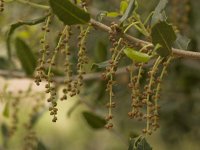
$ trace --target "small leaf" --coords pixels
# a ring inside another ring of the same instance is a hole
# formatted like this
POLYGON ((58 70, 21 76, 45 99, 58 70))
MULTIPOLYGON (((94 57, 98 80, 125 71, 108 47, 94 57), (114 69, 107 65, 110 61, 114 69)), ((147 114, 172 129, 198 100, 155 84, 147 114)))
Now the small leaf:
POLYGON ((5 105, 3 113, 3 116, 8 118, 9 116, 9 111, 10 113, 9 108, 9 100, 8 100, 5 105))
POLYGON ((180 49, 187 50, 191 40, 185 36, 180 35, 182 34, 177 34, 177 38, 175 42, 175 46, 180 49))
POLYGON ((96 63, 92 64, 91 70, 99 69, 103 68, 107 68, 105 67, 109 66, 109 60, 99 63, 96 63))
POLYGON ((130 0, 130 1, 126 10, 124 14, 120 19, 121 24, 122 23, 131 16, 133 12, 136 8, 137 7, 137 3, 136 0, 130 0))
POLYGON ((123 15, 126 10, 128 6, 128 2, 126 0, 122 0, 120 4, 120 14, 123 15))
POLYGON ((151 25, 153 25, 157 23, 159 22, 157 21, 165 21, 166 19, 165 15, 164 10, 168 2, 168 0, 160 0, 160 1, 156 7, 153 14, 151 22, 151 25))
POLYGON ((9 137, 9 130, 7 125, 3 123, 1 125, 1 132, 3 136, 3 140, 5 137, 5 139, 9 137))
POLYGON ((136 145, 135 143, 136 146, 135 150, 152 150, 151 145, 150 147, 149 142, 148 144, 145 138, 139 138, 136 142, 135 140, 136 145))
POLYGON ((172 50, 172 46, 174 42, 176 39, 176 35, 173 29, 172 25, 170 25, 164 21, 165 22, 160 22, 156 24, 152 27, 151 35, 152 39, 152 43, 155 44, 153 45, 160 44, 161 47, 157 49, 157 52, 160 56, 165 57, 171 54, 172 50))
POLYGON ((106 120, 99 116, 90 112, 83 112, 83 114, 82 112, 83 116, 87 122, 90 127, 94 129, 99 129, 104 128, 104 127, 106 124, 106 120))
POLYGON ((48 149, 40 140, 38 143, 37 150, 47 150, 48 149))
POLYGON ((134 150, 134 145, 135 141, 132 137, 131 139, 130 137, 128 150, 134 150))
POLYGON ((88 23, 90 21, 90 17, 89 13, 86 12, 75 5, 70 1, 68 0, 49 0, 50 4, 51 7, 53 11, 56 15, 63 23, 67 25, 84 24, 88 23))
POLYGON ((114 18, 119 16, 121 15, 117 12, 109 12, 105 15, 108 17, 114 18))
POLYGON ((148 55, 148 54, 137 51, 133 50, 135 49, 130 48, 126 48, 125 47, 124 52, 126 55, 128 57, 134 61, 139 62, 148 62, 150 60, 151 56, 148 55))
POLYGON ((31 74, 32 76, 36 67, 36 59, 33 53, 30 48, 22 39, 18 38, 16 38, 15 42, 16 52, 21 64, 27 75, 31 76, 31 74))

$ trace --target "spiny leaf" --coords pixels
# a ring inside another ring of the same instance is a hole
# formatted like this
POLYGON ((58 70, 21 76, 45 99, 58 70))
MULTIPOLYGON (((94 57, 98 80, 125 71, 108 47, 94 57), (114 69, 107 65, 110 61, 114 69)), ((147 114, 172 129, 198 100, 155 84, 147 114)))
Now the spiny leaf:
POLYGON ((160 56, 165 57, 171 54, 172 50, 172 46, 174 42, 176 39, 176 35, 173 29, 172 25, 170 25, 164 21, 163 22, 159 22, 152 27, 151 35, 152 39, 152 43, 155 44, 153 45, 160 44, 161 47, 157 49, 157 52, 160 56))
POLYGON ((31 74, 32 76, 36 67, 36 59, 33 53, 30 48, 22 39, 18 38, 16 38, 15 43, 15 44, 17 55, 23 68, 27 75, 31 76, 31 74))
POLYGON ((6 42, 7 48, 7 52, 9 60, 11 60, 11 50, 12 52, 11 47, 11 39, 13 34, 16 29, 24 25, 34 25, 44 22, 47 16, 48 18, 49 14, 46 15, 36 19, 24 21, 20 21, 16 23, 11 24, 10 28, 8 32, 6 42))
POLYGON ((151 21, 151 25, 153 25, 157 23, 159 21, 165 21, 166 19, 164 15, 163 14, 165 8, 168 2, 168 0, 160 0, 160 1, 156 7, 153 13, 152 20, 151 21))
POLYGON ((121 24, 122 23, 128 18, 131 16, 137 5, 137 4, 136 0, 130 0, 130 1, 126 10, 124 14, 120 19, 121 24))
POLYGON ((49 0, 50 4, 51 7, 53 11, 56 15, 63 23, 67 25, 84 24, 88 23, 90 19, 90 17, 89 13, 86 12, 78 7, 68 0, 49 0))
POLYGON ((126 48, 125 47, 124 52, 126 55, 128 57, 134 61, 137 62, 147 62, 150 60, 151 56, 148 55, 148 54, 137 51, 131 48, 126 48))
POLYGON ((90 112, 83 112, 83 114, 82 112, 83 116, 87 122, 90 127, 94 129, 99 129, 104 128, 104 127, 106 124, 106 120, 99 116, 90 112))

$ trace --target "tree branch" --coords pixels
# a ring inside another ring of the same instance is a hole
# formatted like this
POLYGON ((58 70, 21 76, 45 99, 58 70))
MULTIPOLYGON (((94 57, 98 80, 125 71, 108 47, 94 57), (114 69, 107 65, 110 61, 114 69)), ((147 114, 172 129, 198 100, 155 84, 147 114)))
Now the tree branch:
MULTIPOLYGON (((200 52, 196 52, 183 50, 174 48, 172 48, 172 51, 173 55, 180 57, 184 57, 194 59, 200 59, 200 52)), ((132 42, 139 43, 143 45, 148 45, 146 44, 150 45, 149 44, 153 46, 153 44, 149 42, 138 39, 130 35, 126 34, 123 34, 122 32, 122 37, 123 37, 129 41, 132 42)), ((90 22, 95 28, 100 29, 106 32, 108 32, 112 29, 110 27, 93 19, 91 19, 90 22)))

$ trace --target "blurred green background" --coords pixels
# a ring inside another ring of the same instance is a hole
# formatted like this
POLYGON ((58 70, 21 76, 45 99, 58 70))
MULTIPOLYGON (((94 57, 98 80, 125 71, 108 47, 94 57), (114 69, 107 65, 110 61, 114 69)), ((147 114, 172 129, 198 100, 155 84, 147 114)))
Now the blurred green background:
MULTIPOLYGON (((128 118, 127 114, 130 109, 130 92, 126 85, 127 79, 127 75, 120 75, 117 79, 120 83, 115 88, 117 108, 114 111, 114 129, 109 131, 105 129, 96 130, 91 128, 87 123, 82 114, 83 111, 93 111, 103 117, 108 112, 104 105, 107 103, 107 93, 104 92, 105 84, 102 80, 92 80, 86 81, 81 95, 70 99, 66 101, 58 103, 58 119, 57 123, 52 123, 48 110, 46 110, 46 102, 39 110, 40 114, 32 130, 34 131, 38 140, 42 144, 36 149, 59 150, 124 150, 128 149, 128 142, 131 134, 140 134, 142 129, 146 123, 139 123, 128 118)), ((154 150, 174 150, 178 149, 185 150, 200 150, 200 60, 193 60, 185 58, 178 58, 173 60, 168 69, 168 74, 162 85, 162 91, 160 103, 161 107, 160 113, 161 115, 159 130, 149 136, 147 140, 154 150)), ((19 150, 23 149, 27 132, 23 124, 29 121, 29 115, 35 105, 37 98, 44 102, 47 97, 44 91, 44 84, 37 88, 31 79, 12 79, 8 75, 6 79, 3 75, 0 79, 0 124, 1 128, 0 137, 0 150, 19 150), (17 129, 12 137, 7 137, 7 130, 12 124, 12 116, 14 108, 10 105, 17 97, 20 97, 17 129), (5 110, 9 101, 9 110, 5 110), (6 116, 6 111, 10 112, 6 116), (19 91, 23 91, 21 95, 19 91)), ((189 49, 195 51, 200 51, 200 1, 194 0, 170 0, 166 12, 169 20, 178 27, 180 33, 190 38, 191 42, 189 49)), ((7 31, 9 30, 10 24, 14 23, 20 20, 28 20, 40 17, 44 15, 44 11, 17 2, 5 3, 5 11, 0 14, 0 73, 8 71, 9 63, 7 59, 6 38, 7 31)), ((107 52, 110 46, 108 40, 107 33, 92 30, 88 38, 87 47, 88 53, 90 60, 88 67, 88 72, 96 72, 90 69, 92 64, 107 60, 110 54, 107 52)), ((39 44, 39 40, 42 36, 41 28, 42 24, 33 26, 23 26, 16 30, 11 43, 14 43, 14 38, 19 36, 27 43, 35 55, 38 56, 39 44)), ((120 1, 116 0, 88 0, 89 5, 89 9, 94 19, 101 11, 114 11, 118 10, 120 1)), ((152 10, 154 10, 158 0, 139 0, 139 12, 144 20, 152 10)), ((51 47, 55 46, 57 38, 57 33, 61 30, 62 24, 55 18, 50 27, 51 31, 48 37, 51 47)), ((13 69, 20 74, 24 72, 21 66, 13 45, 12 53, 15 64, 13 69)), ((76 52, 76 39, 77 33, 76 28, 73 28, 74 35, 71 41, 71 49, 76 52)), ((56 60, 57 66, 57 70, 62 71, 62 55, 56 60)), ((47 0, 31 0, 41 4, 48 4, 47 0)), ((133 30, 129 32, 134 34, 135 37, 142 38, 140 34, 133 30)), ((61 93, 62 85, 57 85, 58 92, 61 93)), ((106 17, 103 21, 107 24, 111 23, 106 17)), ((128 62, 122 61, 122 66, 128 62)), ((77 61, 74 55, 73 62, 77 61)))

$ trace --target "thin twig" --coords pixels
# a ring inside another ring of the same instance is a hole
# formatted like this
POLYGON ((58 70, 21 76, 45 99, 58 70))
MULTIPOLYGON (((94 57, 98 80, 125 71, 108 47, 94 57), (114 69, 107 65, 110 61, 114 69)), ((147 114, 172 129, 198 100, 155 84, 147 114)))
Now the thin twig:
MULTIPOLYGON (((172 52, 174 56, 183 57, 194 59, 200 59, 200 52, 196 52, 183 50, 174 48, 172 48, 172 52)), ((130 35, 121 33, 122 34, 122 38, 123 37, 131 42, 139 43, 143 45, 152 44, 152 43, 145 41, 141 40, 130 35)), ((93 19, 90 20, 91 23, 94 27, 102 30, 108 32, 111 30, 110 27, 93 19)))

